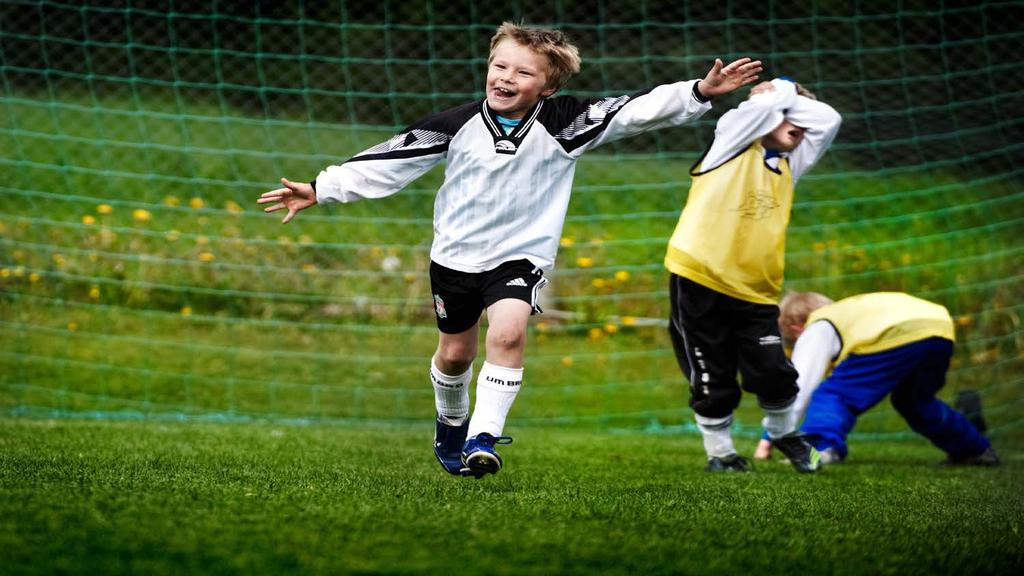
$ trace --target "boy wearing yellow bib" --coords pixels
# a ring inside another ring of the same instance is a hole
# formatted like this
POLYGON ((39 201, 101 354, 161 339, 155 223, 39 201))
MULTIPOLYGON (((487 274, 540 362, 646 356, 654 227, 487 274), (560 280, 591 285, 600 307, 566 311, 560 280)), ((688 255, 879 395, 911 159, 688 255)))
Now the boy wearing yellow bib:
POLYGON ((781 303, 780 329, 786 341, 793 344, 792 360, 799 373, 799 396, 795 406, 798 416, 806 409, 806 418, 801 429, 821 453, 823 463, 841 462, 848 454, 846 439, 858 416, 889 395, 892 404, 914 431, 924 436, 948 455, 947 464, 993 466, 1000 460, 988 441, 965 416, 935 397, 943 386, 954 346, 954 326, 949 313, 943 306, 902 293, 881 292, 857 295, 835 302, 817 293, 791 293, 781 303))
POLYGON ((732 414, 742 397, 736 371, 742 375, 743 389, 756 395, 765 413, 764 426, 773 442, 800 472, 815 472, 819 456, 797 431, 791 408, 797 395, 796 372, 784 354, 778 327, 778 300, 783 280, 785 238, 796 181, 814 165, 832 142, 842 121, 839 113, 787 78, 778 78, 754 86, 749 99, 724 115, 717 123, 714 139, 706 154, 690 169, 693 181, 687 202, 668 247, 665 264, 670 273, 671 316, 669 330, 678 362, 690 383, 690 403, 704 440, 708 471, 749 471, 749 462, 735 452, 731 435, 732 414))

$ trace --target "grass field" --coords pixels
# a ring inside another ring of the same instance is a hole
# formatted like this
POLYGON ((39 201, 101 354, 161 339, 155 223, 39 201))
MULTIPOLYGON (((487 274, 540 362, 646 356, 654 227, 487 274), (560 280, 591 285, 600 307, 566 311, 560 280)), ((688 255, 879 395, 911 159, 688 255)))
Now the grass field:
POLYGON ((0 420, 0 572, 7 574, 214 574, 218 573, 459 574, 1010 574, 1024 566, 1024 493, 1019 482, 1024 463, 1020 449, 1004 450, 1005 466, 994 469, 941 469, 935 465, 941 454, 923 441, 855 443, 850 461, 813 476, 799 476, 786 464, 766 462, 749 475, 711 475, 702 471, 702 448, 696 436, 579 432, 511 427, 517 441, 503 450, 507 466, 499 475, 479 481, 447 477, 432 459, 429 425, 398 427, 287 426, 266 424, 226 425, 0 420))

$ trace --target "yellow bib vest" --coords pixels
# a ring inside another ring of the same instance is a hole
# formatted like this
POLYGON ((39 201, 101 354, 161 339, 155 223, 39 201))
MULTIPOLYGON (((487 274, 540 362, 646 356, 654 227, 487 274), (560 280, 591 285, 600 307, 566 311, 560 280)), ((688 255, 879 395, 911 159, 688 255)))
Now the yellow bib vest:
POLYGON ((954 341, 954 326, 946 307, 902 293, 880 292, 863 294, 847 298, 820 308, 811 313, 807 320, 806 326, 818 320, 826 320, 831 323, 840 336, 842 346, 838 356, 834 360, 834 364, 838 364, 850 354, 866 354, 884 351, 931 337, 940 337, 954 341))
POLYGON ((737 156, 706 172, 699 172, 700 161, 691 171, 693 181, 687 202, 670 241, 665 261, 666 268, 673 273, 734 298, 755 303, 774 304, 778 301, 783 280, 786 229, 789 221, 793 198, 793 183, 787 159, 780 159, 777 171, 765 164, 763 147, 759 139, 737 156))

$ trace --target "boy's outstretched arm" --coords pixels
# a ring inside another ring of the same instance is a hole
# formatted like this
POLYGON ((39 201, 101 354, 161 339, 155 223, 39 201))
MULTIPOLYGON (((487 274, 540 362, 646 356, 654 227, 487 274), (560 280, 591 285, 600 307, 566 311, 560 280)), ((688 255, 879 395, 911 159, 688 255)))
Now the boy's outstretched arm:
POLYGON ((266 192, 257 200, 258 204, 275 203, 263 210, 268 213, 287 208, 288 212, 282 220, 282 224, 286 224, 293 219, 296 213, 309 207, 317 204, 316 192, 310 184, 292 182, 282 177, 281 182, 285 187, 266 192))
POLYGON ((753 83, 758 79, 758 75, 763 69, 761 61, 754 61, 746 57, 734 61, 724 67, 722 60, 716 58, 715 63, 704 79, 700 80, 697 88, 704 97, 711 98, 726 94, 746 85, 753 83))

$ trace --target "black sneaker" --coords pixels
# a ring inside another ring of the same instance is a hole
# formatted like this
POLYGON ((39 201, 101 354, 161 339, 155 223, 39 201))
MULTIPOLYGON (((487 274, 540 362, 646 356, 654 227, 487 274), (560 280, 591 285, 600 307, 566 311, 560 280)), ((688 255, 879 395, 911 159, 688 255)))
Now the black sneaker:
POLYGON ((752 466, 749 460, 735 453, 722 457, 710 457, 705 468, 706 472, 733 472, 744 473, 752 471, 752 466))
POLYGON ((954 409, 963 414, 980 433, 984 434, 988 428, 982 414, 981 398, 978 392, 973 390, 963 390, 957 393, 954 403, 954 409))
POLYGON ((964 458, 955 458, 949 457, 942 464, 946 466, 969 466, 990 467, 999 466, 1001 462, 994 448, 990 447, 980 454, 964 458))
POLYGON ((772 439, 772 445, 784 454, 799 473, 814 473, 820 468, 820 453, 806 440, 806 435, 796 430, 779 438, 772 439))

